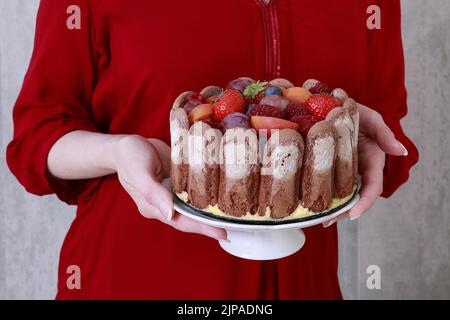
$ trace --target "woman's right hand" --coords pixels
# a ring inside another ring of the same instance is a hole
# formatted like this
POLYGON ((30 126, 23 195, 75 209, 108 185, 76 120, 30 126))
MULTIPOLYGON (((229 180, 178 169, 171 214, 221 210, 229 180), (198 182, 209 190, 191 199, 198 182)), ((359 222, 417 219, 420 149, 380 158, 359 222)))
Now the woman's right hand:
POLYGON ((174 212, 173 206, 172 193, 161 182, 170 176, 170 148, 167 144, 160 140, 154 139, 148 139, 135 135, 122 136, 116 143, 113 158, 114 166, 121 184, 136 204, 139 211, 144 217, 151 219, 156 219, 173 227, 181 231, 186 232, 202 234, 215 239, 226 239, 226 231, 199 223, 180 214, 174 212))

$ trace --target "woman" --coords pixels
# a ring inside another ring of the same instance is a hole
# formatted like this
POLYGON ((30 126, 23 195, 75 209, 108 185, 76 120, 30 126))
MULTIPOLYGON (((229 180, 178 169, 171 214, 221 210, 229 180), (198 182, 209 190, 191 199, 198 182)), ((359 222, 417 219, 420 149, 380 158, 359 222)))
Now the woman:
POLYGON ((302 250, 290 257, 274 261, 248 261, 230 256, 220 249, 215 239, 226 239, 226 231, 199 224, 173 212, 171 195, 161 184, 169 169, 169 139, 168 116, 172 102, 179 93, 188 89, 197 90, 214 83, 224 87, 229 80, 245 75, 258 79, 287 78, 298 84, 309 78, 318 78, 333 87, 343 87, 355 99, 371 108, 361 106, 360 172, 363 179, 360 202, 347 214, 354 219, 370 208, 379 195, 389 196, 407 179, 409 169, 417 160, 417 151, 402 131, 399 120, 406 114, 406 94, 404 83, 399 1, 376 1, 382 12, 382 30, 367 30, 365 9, 375 1, 349 1, 344 5, 327 1, 275 0, 266 3, 262 0, 192 1, 138 1, 101 0, 42 0, 38 16, 35 47, 28 72, 14 110, 14 137, 7 150, 8 163, 12 171, 29 192, 40 195, 55 193, 64 201, 78 206, 77 214, 61 249, 57 299, 101 298, 261 299, 337 299, 341 297, 337 274, 337 230, 335 224, 327 228, 319 226, 305 230, 308 241, 302 250), (72 265, 80 268, 81 288, 66 286, 72 265), (71 19, 78 19, 80 24, 69 28, 71 19))

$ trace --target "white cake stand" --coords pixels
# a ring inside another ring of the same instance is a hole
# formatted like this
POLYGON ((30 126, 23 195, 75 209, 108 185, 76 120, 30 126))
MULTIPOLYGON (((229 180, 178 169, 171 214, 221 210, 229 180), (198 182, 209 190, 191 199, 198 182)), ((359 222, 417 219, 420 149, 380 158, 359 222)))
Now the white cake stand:
POLYGON ((337 208, 313 217, 283 221, 253 221, 219 217, 191 207, 185 203, 176 196, 174 196, 174 206, 176 211, 194 220, 210 226, 226 229, 229 241, 220 240, 219 243, 224 250, 233 255, 242 258, 254 260, 269 260, 282 258, 293 254, 302 248, 305 242, 305 236, 302 229, 329 221, 352 208, 359 199, 359 195, 356 191, 354 196, 346 203, 337 208))

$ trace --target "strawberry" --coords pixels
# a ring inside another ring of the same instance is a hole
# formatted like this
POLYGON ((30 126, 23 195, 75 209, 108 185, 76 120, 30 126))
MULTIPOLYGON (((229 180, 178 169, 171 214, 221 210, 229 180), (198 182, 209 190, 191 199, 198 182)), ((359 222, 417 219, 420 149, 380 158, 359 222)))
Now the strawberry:
POLYGON ((290 103, 289 103, 286 108, 284 112, 285 112, 285 118, 289 120, 295 116, 300 116, 309 115, 311 114, 304 104, 290 103))
POLYGON ((213 118, 217 121, 222 121, 225 116, 231 113, 235 112, 239 112, 243 113, 245 110, 245 102, 244 98, 240 92, 236 90, 226 90, 219 99, 219 100, 215 102, 213 106, 214 112, 213 118))
POLYGON ((277 107, 266 105, 254 105, 254 107, 249 110, 248 115, 249 116, 263 116, 268 117, 283 118, 283 112, 279 109, 277 107))
POLYGON ((247 104, 259 104, 259 103, 265 95, 264 92, 265 88, 270 84, 267 82, 262 82, 258 81, 256 82, 251 84, 246 87, 244 91, 244 96, 247 104))
POLYGON ((305 101, 305 105, 312 115, 320 120, 324 120, 329 112, 333 109, 341 105, 341 103, 335 98, 330 96, 322 95, 314 95, 309 98, 305 101))
POLYGON ((310 129, 313 125, 319 121, 318 119, 311 115, 304 115, 300 116, 295 116, 290 119, 290 121, 298 124, 299 126, 298 131, 303 137, 305 139, 310 129))

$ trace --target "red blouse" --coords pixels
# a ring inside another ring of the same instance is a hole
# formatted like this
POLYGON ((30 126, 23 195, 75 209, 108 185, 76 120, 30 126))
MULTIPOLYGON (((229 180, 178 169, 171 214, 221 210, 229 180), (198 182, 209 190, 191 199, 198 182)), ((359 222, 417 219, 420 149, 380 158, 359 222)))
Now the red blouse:
POLYGON ((38 15, 35 46, 30 65, 14 110, 14 137, 7 150, 9 168, 28 191, 38 195, 55 193, 64 201, 78 206, 77 213, 64 242, 60 257, 58 298, 208 298, 277 298, 284 299, 341 297, 337 274, 338 259, 336 226, 326 229, 320 226, 305 230, 307 240, 303 249, 291 257, 265 262, 243 260, 226 254, 215 241, 201 236, 179 232, 159 222, 143 218, 114 175, 85 181, 52 181, 46 178, 46 159, 50 148, 62 135, 74 130, 140 135, 169 141, 168 115, 173 101, 181 91, 198 90, 209 84, 225 86, 229 80, 243 75, 258 79, 269 79, 281 76, 300 84, 308 78, 320 79, 332 87, 342 87, 356 100, 379 111, 398 138, 409 150, 409 157, 388 157, 385 172, 384 196, 390 196, 408 177, 408 171, 418 158, 417 150, 401 129, 400 120, 407 113, 403 55, 400 28, 400 6, 398 0, 349 0, 343 1, 273 0, 266 6, 262 0, 121 1, 117 0, 42 0, 38 15), (382 30, 367 30, 367 7, 375 3, 381 7, 382 30), (81 268, 81 290, 66 288, 67 267, 76 264, 81 268), (66 28, 67 8, 75 4, 81 8, 81 30, 66 28))

